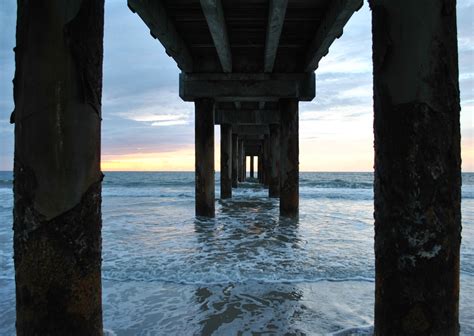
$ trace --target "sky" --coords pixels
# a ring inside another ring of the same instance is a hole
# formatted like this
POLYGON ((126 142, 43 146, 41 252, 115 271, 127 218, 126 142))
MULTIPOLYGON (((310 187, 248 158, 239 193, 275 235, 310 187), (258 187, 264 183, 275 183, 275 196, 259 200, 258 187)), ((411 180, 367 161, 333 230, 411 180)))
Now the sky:
MULTIPOLYGON (((149 30, 139 17, 128 9, 125 0, 106 0, 104 47, 104 64, 102 142, 102 170, 192 171, 194 167, 194 104, 182 102, 178 95, 178 70, 173 59, 167 56, 161 44, 150 36, 149 30)), ((300 171, 373 171, 373 128, 371 42, 371 19, 367 1, 363 8, 355 13, 345 28, 343 36, 334 42, 327 56, 321 61, 316 73, 316 98, 311 102, 300 102, 300 171)), ((458 0, 458 36, 461 100, 461 122, 463 171, 474 171, 474 25, 474 0, 458 0)), ((0 0, 0 170, 11 170, 13 166, 13 126, 8 123, 13 108, 12 87, 11 81, 14 74, 14 54, 12 50, 15 45, 16 0, 0 0)), ((215 126, 215 148, 216 170, 219 170, 219 126, 215 126)))

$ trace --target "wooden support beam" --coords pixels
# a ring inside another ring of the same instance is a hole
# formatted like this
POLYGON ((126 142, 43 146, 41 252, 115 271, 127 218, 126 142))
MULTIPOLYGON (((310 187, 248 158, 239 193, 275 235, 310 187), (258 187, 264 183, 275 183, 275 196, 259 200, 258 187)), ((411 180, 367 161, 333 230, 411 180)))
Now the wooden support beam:
POLYGON ((328 52, 330 47, 334 40, 342 35, 343 28, 354 12, 361 8, 364 0, 332 0, 330 5, 312 41, 305 57, 305 71, 311 72, 317 69, 319 62, 328 52))
POLYGON ((313 72, 307 73, 283 73, 279 74, 249 73, 234 73, 230 74, 208 73, 194 74, 184 73, 180 73, 180 97, 185 101, 193 101, 199 98, 212 97, 218 101, 276 101, 282 98, 292 98, 302 101, 311 101, 315 96, 315 76, 313 72))
POLYGON ((232 72, 232 57, 230 45, 228 37, 224 14, 221 0, 200 0, 201 6, 209 28, 223 71, 223 72, 228 73, 232 72))
POLYGON ((215 121, 216 125, 225 124, 239 125, 254 124, 279 124, 280 120, 279 114, 279 110, 250 110, 246 109, 240 110, 234 110, 220 109, 215 111, 215 121))
POLYGON ((178 34, 173 21, 168 15, 165 6, 161 0, 128 0, 128 5, 132 12, 137 13, 149 28, 152 36, 158 39, 166 50, 166 53, 174 59, 181 70, 185 72, 193 72, 193 60, 188 48, 181 36, 178 34))
POLYGON ((268 25, 266 33, 265 51, 264 60, 264 72, 272 72, 274 65, 282 29, 285 18, 286 11, 288 0, 270 0, 269 6, 269 10, 268 25))

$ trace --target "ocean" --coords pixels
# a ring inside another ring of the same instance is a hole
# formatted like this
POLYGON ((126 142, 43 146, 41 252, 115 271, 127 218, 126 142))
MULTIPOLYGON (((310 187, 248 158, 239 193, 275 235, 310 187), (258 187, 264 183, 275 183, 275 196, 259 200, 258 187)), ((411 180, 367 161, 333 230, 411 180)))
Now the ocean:
MULTIPOLYGON (((104 327, 109 335, 366 335, 372 334, 374 297, 373 208, 373 173, 300 173, 300 215, 297 220, 279 219, 278 200, 267 198, 268 190, 253 182, 242 183, 233 192, 233 200, 219 200, 219 174, 216 174, 216 219, 198 220, 194 215, 194 174, 187 172, 106 172, 103 187, 103 299, 104 327)), ((12 174, 0 171, 0 335, 15 335, 14 272, 12 254, 12 174)), ((462 199, 462 223, 460 321, 463 335, 474 335, 474 174, 466 172, 463 176, 462 199)))

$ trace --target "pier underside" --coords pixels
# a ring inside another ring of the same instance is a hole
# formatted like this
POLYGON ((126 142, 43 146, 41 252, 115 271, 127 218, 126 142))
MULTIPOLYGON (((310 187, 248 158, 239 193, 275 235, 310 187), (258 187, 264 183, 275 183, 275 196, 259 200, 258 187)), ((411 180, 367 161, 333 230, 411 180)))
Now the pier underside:
MULTIPOLYGON (((102 335, 101 276, 101 200, 100 141, 104 2, 97 0, 74 0, 66 2, 18 1, 16 68, 14 83, 15 110, 11 119, 15 125, 14 240, 17 323, 17 335, 102 335)), ((375 290, 375 335, 459 335, 459 273, 461 230, 461 172, 456 0, 371 0, 373 38, 375 172, 374 197, 376 277, 375 290)), ((221 198, 231 198, 233 189, 246 179, 246 156, 258 157, 258 182, 268 186, 269 197, 279 197, 280 216, 297 218, 299 209, 299 101, 312 101, 316 94, 314 72, 334 40, 342 35, 344 26, 363 0, 253 0, 128 0, 128 5, 144 22, 180 68, 180 98, 195 105, 195 211, 197 216, 215 217, 214 124, 221 126, 221 198)))

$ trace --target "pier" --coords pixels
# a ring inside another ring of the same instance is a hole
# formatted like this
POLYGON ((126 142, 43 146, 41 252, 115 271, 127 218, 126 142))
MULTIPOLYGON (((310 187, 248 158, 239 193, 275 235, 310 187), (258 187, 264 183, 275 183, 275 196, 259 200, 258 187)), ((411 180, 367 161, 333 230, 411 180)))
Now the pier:
MULTIPOLYGON (((102 335, 101 272, 101 184, 103 176, 100 169, 104 0, 99 0, 18 2, 16 65, 14 84, 15 109, 10 120, 15 124, 14 198, 14 250, 16 293, 17 335, 102 335)), ((461 195, 460 110, 456 15, 456 0, 371 0, 373 41, 375 182, 374 187, 375 249, 375 335, 459 335, 459 276, 461 229, 461 195)), ((246 158, 250 157, 250 175, 268 188, 268 197, 278 198, 281 217, 297 218, 299 209, 299 101, 312 101, 316 96, 316 71, 334 40, 342 35, 345 24, 363 4, 363 0, 274 0, 242 1, 216 0, 128 0, 128 6, 149 29, 151 36, 162 44, 179 69, 179 95, 183 101, 195 103, 195 216, 213 218, 215 213, 214 125, 220 125, 221 138, 221 199, 231 198, 233 189, 246 179, 246 158)))

